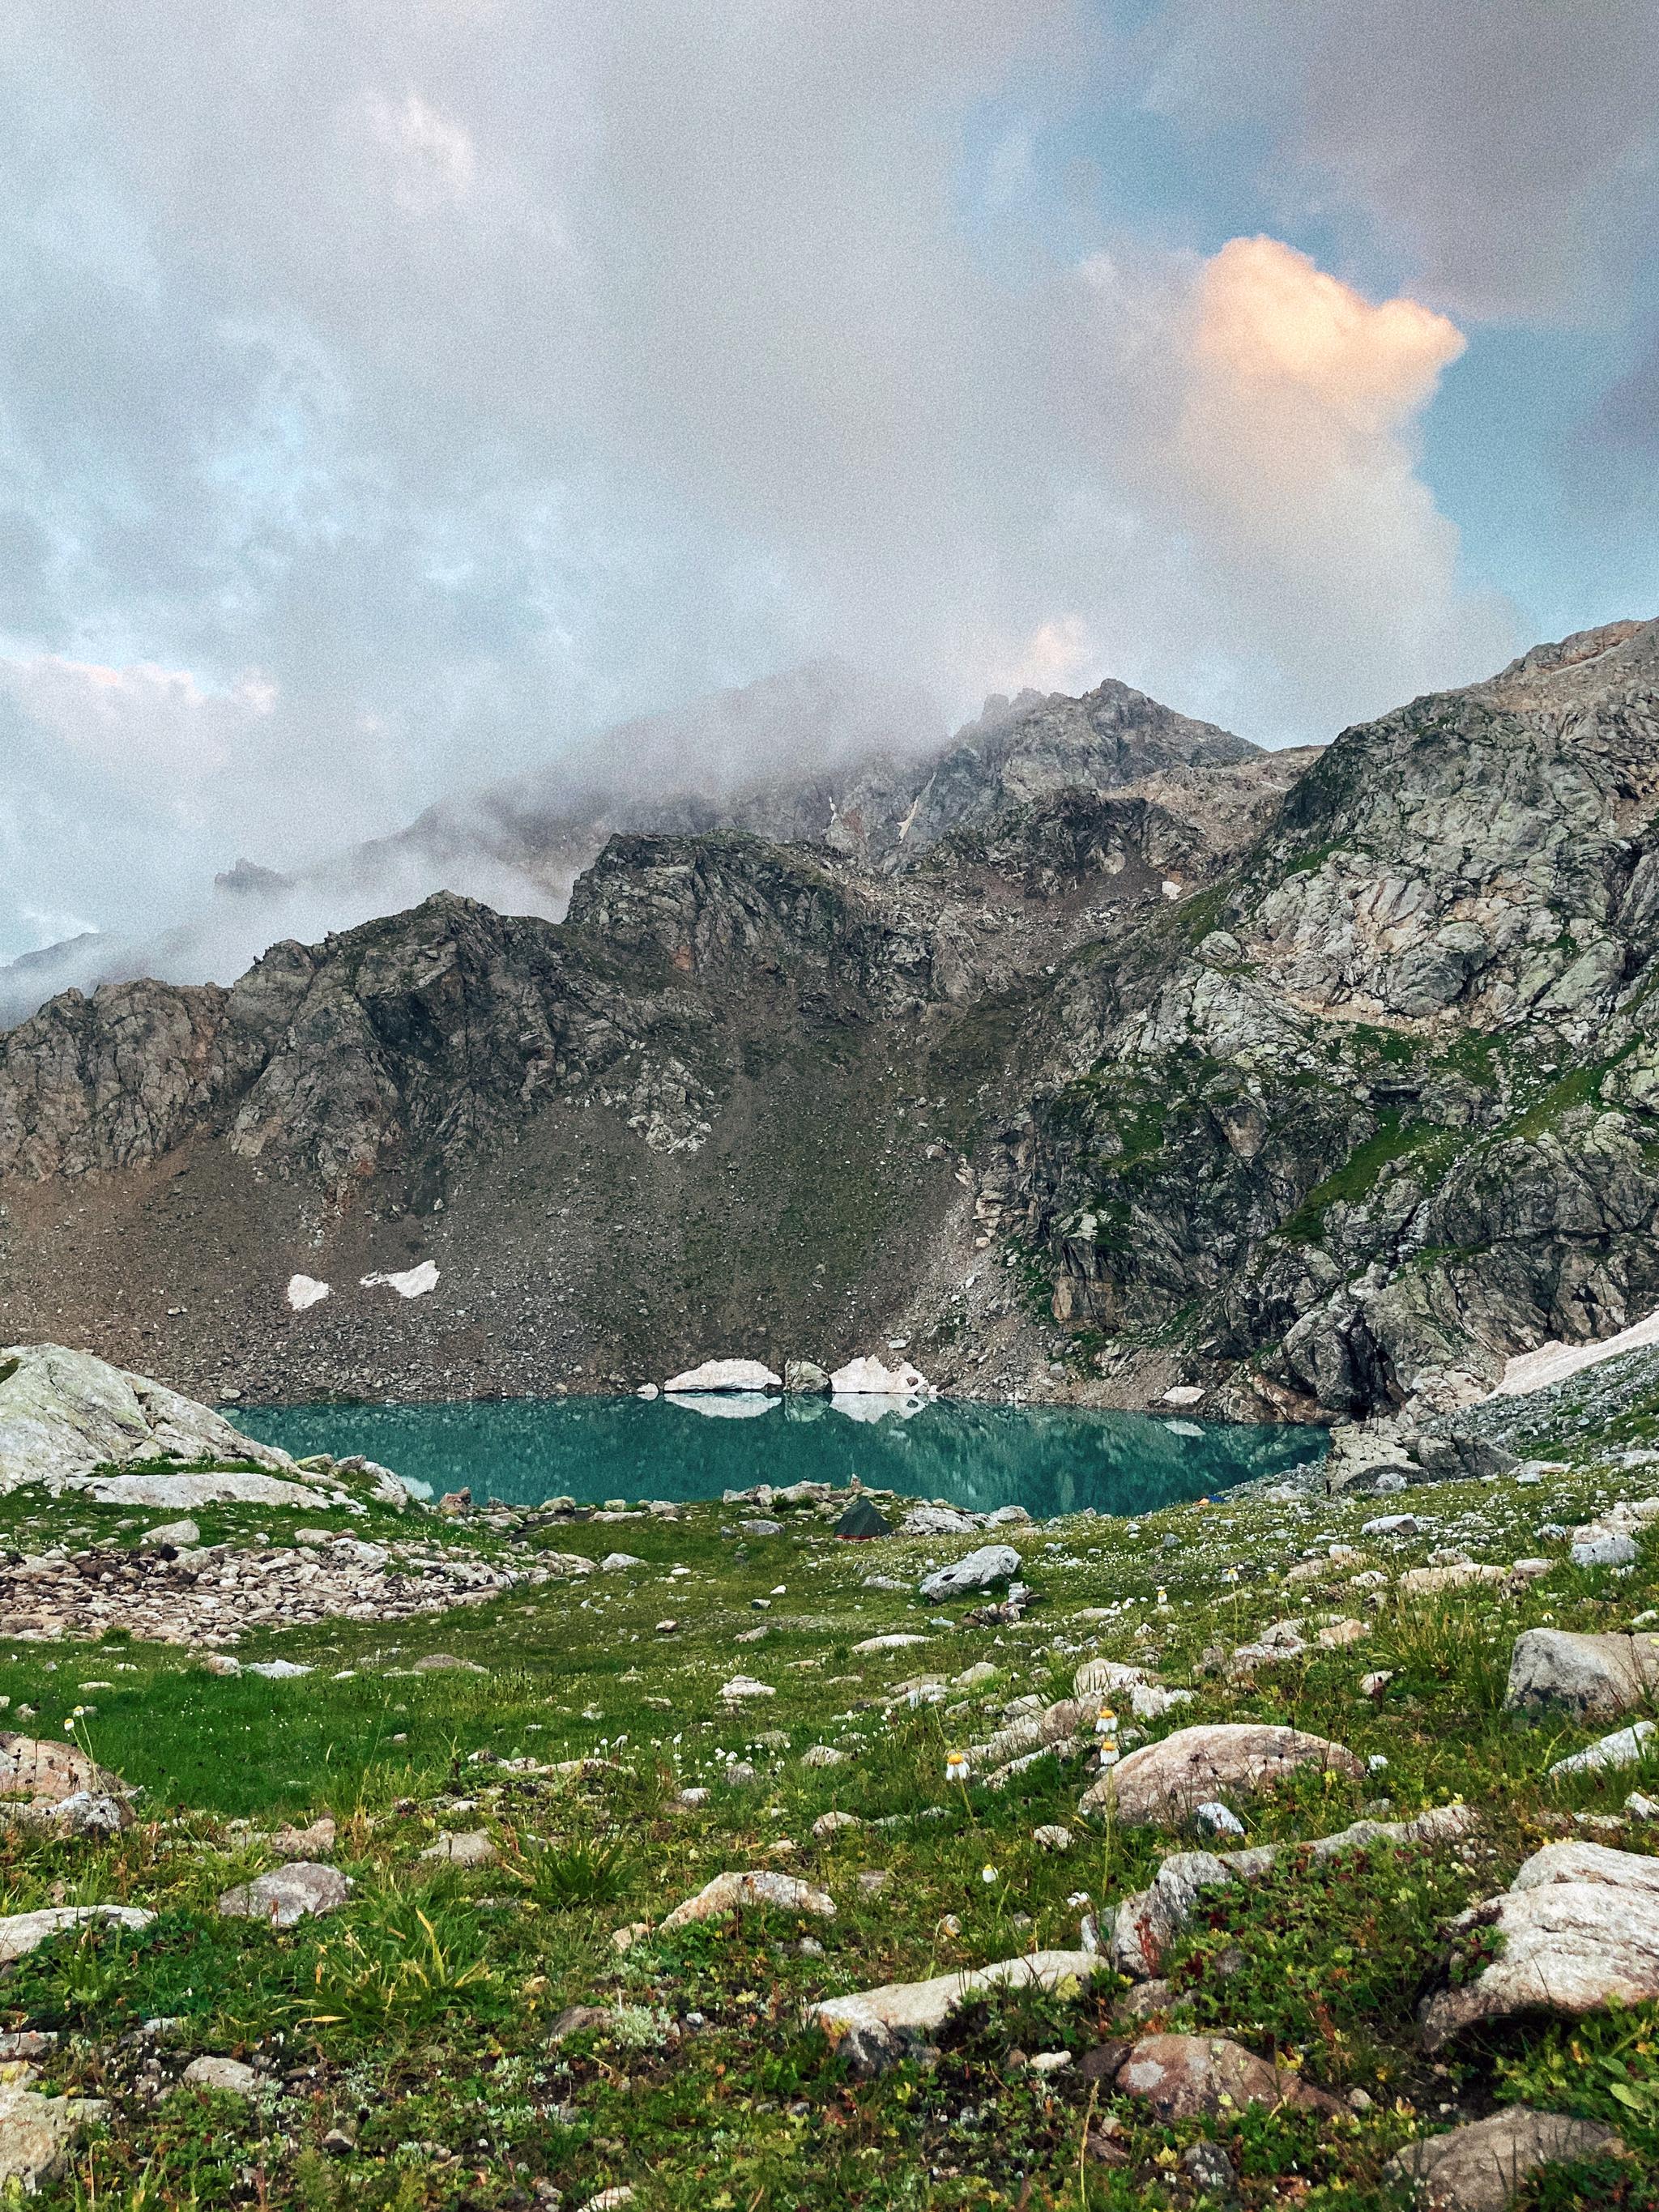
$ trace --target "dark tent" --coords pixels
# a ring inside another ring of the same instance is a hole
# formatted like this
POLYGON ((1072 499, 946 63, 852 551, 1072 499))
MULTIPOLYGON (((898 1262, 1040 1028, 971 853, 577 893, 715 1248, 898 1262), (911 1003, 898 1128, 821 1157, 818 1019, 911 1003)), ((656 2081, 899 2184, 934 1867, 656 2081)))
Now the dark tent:
POLYGON ((838 1538, 848 1540, 864 1540, 890 1535, 894 1531, 874 1505, 866 1498, 859 1498, 853 1503, 835 1526, 833 1533, 838 1538))

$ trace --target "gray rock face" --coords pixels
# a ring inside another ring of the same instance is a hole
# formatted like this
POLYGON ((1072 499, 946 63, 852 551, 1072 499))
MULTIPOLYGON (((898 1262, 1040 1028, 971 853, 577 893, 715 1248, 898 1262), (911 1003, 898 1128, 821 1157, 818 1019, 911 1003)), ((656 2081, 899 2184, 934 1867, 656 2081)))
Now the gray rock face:
POLYGON ((1522 1632, 1513 1646, 1504 1705, 1516 1717, 1612 1717, 1642 1705, 1659 1684, 1659 1638, 1646 1635, 1584 1634, 1540 1627, 1522 1632))
MULTIPOLYGON (((169 1453, 185 1460, 210 1455, 278 1469, 293 1467, 288 1455, 245 1437, 218 1414, 147 1377, 115 1368, 92 1355, 51 1344, 17 1345, 0 1351, 0 1492, 11 1491, 23 1481, 82 1482, 100 1465, 154 1460, 169 1453)), ((289 1484, 293 1503, 324 1502, 317 1494, 289 1484)), ((143 1502, 105 1484, 125 1502, 143 1502)))
POLYGON ((41 2096, 24 2087, 0 2086, 0 2189, 15 2182, 24 2196, 33 2196, 40 2187, 61 2179, 67 2166, 70 2152, 87 2124, 100 2118, 107 2108, 102 2100, 41 2096))
POLYGON ((1416 2200, 1428 2212, 1504 2212, 1523 2182, 1544 2164, 1626 2154, 1624 2143, 1614 2130, 1596 2122, 1515 2106, 1480 2121, 1418 2141, 1390 2160, 1383 2170, 1386 2179, 1413 2185, 1416 2200))
POLYGON ((918 1586, 921 1596, 928 1603, 939 1603, 970 1591, 989 1588, 997 1582, 1018 1578, 1022 1564, 1019 1553, 1009 1545, 990 1545, 979 1547, 961 1560, 925 1577, 918 1586))
POLYGON ((1125 1898, 1117 1906, 1109 1942, 1109 1958, 1115 1969, 1137 1982, 1152 1979, 1160 1974, 1166 1949, 1188 1928, 1200 1892, 1206 1887, 1225 1885, 1236 1878, 1228 1866, 1208 1852, 1184 1852, 1166 1859, 1149 1889, 1125 1898))
POLYGON ((222 1895, 217 1906, 222 1916, 264 1920, 278 1928, 290 1927, 307 1915, 320 1917, 335 1911, 349 1901, 351 1881, 337 1869, 323 1863, 300 1861, 266 1873, 248 1884, 235 1887, 222 1895))
POLYGON ((1343 1746, 1290 1728, 1258 1723, 1221 1723, 1192 1726, 1133 1752, 1106 1772, 1083 1795, 1081 1810, 1113 1804, 1118 1819, 1127 1825, 1173 1824, 1192 1816, 1200 1802, 1257 1788, 1305 1765, 1325 1767, 1354 1778, 1364 1772, 1364 1764, 1343 1746))
POLYGON ((185 2069, 180 2078, 184 2085, 234 2094, 244 2098, 251 2096, 258 2087, 258 2076, 253 2068, 227 2057, 205 2056, 192 2061, 185 2069))
POLYGON ((1614 2001, 1631 2005, 1659 1996, 1659 1869, 1647 1857, 1576 1843, 1547 1845, 1522 1867, 1508 1893, 1471 1909, 1449 1924, 1454 1936, 1472 1936, 1488 1928, 1502 1938, 1502 1954, 1461 1986, 1445 1988, 1426 1998, 1419 2012, 1425 2048, 1433 2051, 1474 2024, 1542 2008, 1576 2016, 1614 2001))

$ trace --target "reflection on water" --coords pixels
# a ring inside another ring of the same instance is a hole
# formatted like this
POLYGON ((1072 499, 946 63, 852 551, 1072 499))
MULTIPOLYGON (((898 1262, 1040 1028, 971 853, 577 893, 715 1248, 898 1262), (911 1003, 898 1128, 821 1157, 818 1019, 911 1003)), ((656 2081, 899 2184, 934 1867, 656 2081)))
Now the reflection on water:
POLYGON ((475 1496, 529 1506, 564 1493, 581 1501, 718 1498, 725 1490, 812 1480, 845 1487, 855 1474, 865 1486, 944 1499, 979 1511, 1018 1503, 1037 1518, 1084 1509, 1127 1516, 1221 1490, 1255 1476, 1278 1474, 1323 1455, 1326 1432, 1297 1426, 1212 1425, 1139 1414, 991 1406, 944 1400, 900 1407, 883 1399, 706 1399, 697 1402, 599 1398, 238 1409, 234 1417, 246 1432, 295 1453, 364 1454, 438 1492, 468 1486, 475 1496))

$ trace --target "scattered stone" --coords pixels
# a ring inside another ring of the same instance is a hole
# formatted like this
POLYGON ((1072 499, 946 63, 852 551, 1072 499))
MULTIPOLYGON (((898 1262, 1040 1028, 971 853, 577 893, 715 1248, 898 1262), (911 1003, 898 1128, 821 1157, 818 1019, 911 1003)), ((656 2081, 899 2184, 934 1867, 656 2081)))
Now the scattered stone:
POLYGON ((1472 1584, 1491 1584, 1504 1581, 1507 1571, 1500 1566, 1465 1561, 1412 1570, 1401 1576, 1399 1588, 1402 1595, 1423 1595, 1472 1584))
POLYGON ((1659 1641, 1650 1635, 1587 1634, 1538 1627, 1521 1633, 1513 1648, 1504 1703, 1506 1711, 1523 1716, 1613 1717, 1643 1704, 1659 1686, 1659 1641))
POLYGON ((1550 1778, 1607 1767, 1617 1767, 1639 1763, 1644 1754, 1644 1747, 1656 1731, 1656 1723, 1641 1720, 1626 1729, 1606 1736, 1588 1747, 1553 1764, 1547 1771, 1550 1778))
POLYGON ((831 1389, 830 1376, 821 1366, 809 1359, 791 1359, 786 1361, 783 1375, 783 1387, 787 1395, 827 1395, 831 1389))
POLYGON ((952 1686, 961 1689, 972 1689, 995 1680, 999 1670, 988 1663, 981 1661, 975 1663, 952 1679, 952 1686))
POLYGON ((102 2100, 42 2096, 21 2086, 0 2086, 0 2187, 9 2193, 14 2182, 27 2197, 64 2176, 70 2150, 87 2124, 100 2118, 107 2107, 102 2100))
POLYGON ((1155 2034, 1136 2043, 1115 2078, 1117 2091, 1146 2102, 1162 2122, 1182 2121, 1234 2111, 1245 2104, 1288 2105, 1296 2109, 1331 2112, 1341 2109, 1336 2099, 1304 2084, 1295 2072, 1279 2069, 1230 2039, 1196 2035, 1155 2034))
POLYGON ((480 1663, 465 1659, 448 1653, 441 1652, 422 1656, 413 1662, 411 1671, 417 1673, 445 1671, 467 1671, 483 1674, 490 1671, 480 1663))
POLYGON ((157 1916, 146 1909, 107 1905, 52 1907, 21 1914, 0 1917, 0 1965, 8 1965, 27 1954, 59 1930, 96 1922, 110 1923, 127 1929, 142 1929, 150 1924, 157 1916))
POLYGON ((246 2099, 252 2096, 258 2087, 258 2076, 253 2068, 227 2057, 204 2056, 191 2062, 185 2069, 180 2080, 186 2086, 222 2092, 246 2099))
POLYGON ((1218 2142, 1200 2142, 1189 2145, 1180 2155, 1180 2170, 1195 2188, 1223 2201, 1231 2197, 1237 2189, 1237 2177, 1230 2158, 1218 2142))
POLYGON ((927 2043, 962 2002, 990 1987, 1034 1984, 1048 1991, 1064 1990, 1068 1984, 1084 1987, 1103 1962, 1086 1953, 1044 1951, 919 1983, 890 1984, 809 2007, 808 2022, 820 2024, 861 2073, 875 2073, 899 2062, 909 2051, 927 2043))
POLYGON ((728 1701, 734 1702, 763 1697, 769 1698, 776 1693, 773 1688, 744 1674, 738 1674, 722 1685, 720 1695, 728 1701))
POLYGON ((286 1824, 277 1829, 270 1838, 270 1849, 277 1856, 287 1858, 313 1859, 333 1849, 337 1839, 337 1826, 333 1818, 325 1815, 302 1830, 286 1824))
POLYGON ((251 1883, 233 1888, 221 1896, 217 1908, 222 1916, 264 1920, 278 1928, 291 1927, 307 1914, 320 1917, 338 1909, 349 1900, 350 1880, 328 1865, 301 1861, 262 1875, 251 1883))
POLYGON ((1199 1803, 1221 1798, 1227 1791, 1256 1790, 1304 1766, 1316 1765, 1358 1779, 1364 1773, 1364 1763, 1341 1745, 1290 1728, 1259 1723, 1218 1723, 1190 1727, 1133 1752, 1101 1777, 1079 1801, 1082 1811, 1111 1803, 1125 1825, 1173 1825, 1191 1815, 1199 1803))
POLYGON ((860 1888, 867 1895, 874 1894, 885 1886, 890 1879, 890 1871, 884 1869, 868 1869, 860 1872, 857 1877, 860 1888))
POLYGON ((1069 2051, 1061 2050, 1035 2054, 1027 2060, 1028 2069, 1043 2078, 1070 2068, 1073 2063, 1073 2057, 1069 2051))
POLYGON ((674 1908, 661 1923, 665 1929, 692 1923, 725 1917, 732 1912, 765 1905, 786 1911, 807 1911, 824 1917, 835 1917, 835 1902, 824 1893, 796 1878, 771 1870, 727 1872, 716 1876, 694 1896, 674 1908))
POLYGON ((924 1505, 910 1509, 902 1524, 902 1533, 908 1536, 933 1536, 977 1533, 981 1525, 978 1516, 966 1510, 944 1506, 924 1505))
POLYGON ((925 1577, 919 1585, 919 1594, 927 1603, 939 1603, 971 1590, 988 1588, 998 1581, 1017 1579, 1022 1570, 1020 1554, 1009 1545, 991 1545, 980 1547, 959 1561, 925 1577))
POLYGON ((1217 1799, 1200 1803, 1195 1808, 1195 1817, 1199 1826, 1211 1835, 1243 1837, 1246 1832, 1243 1825, 1225 1804, 1217 1799))
POLYGON ((841 1810, 833 1810, 820 1816, 812 1825, 811 1834, 818 1841, 828 1841, 841 1831, 861 1828, 865 1824, 858 1816, 841 1810))
POLYGON ((272 1680, 285 1680, 296 1679, 316 1670, 312 1665, 298 1663, 278 1658, 269 1661, 251 1662, 245 1668, 244 1672, 272 1680))
POLYGON ((1184 1852, 1167 1857, 1149 1888, 1122 1899, 1115 1911, 1107 1948, 1113 1967, 1135 1982, 1146 1982, 1158 1977, 1164 1952, 1190 1924, 1201 1890, 1227 1884, 1236 1877, 1233 1869, 1209 1852, 1184 1852))
POLYGON ((1599 2123, 1516 2106, 1444 2134, 1418 2140, 1393 2157, 1382 2169, 1385 2180, 1413 2184, 1426 2212, 1503 2212, 1526 2179, 1544 2164, 1607 2155, 1625 2156, 1625 2145, 1614 2130, 1599 2123))
POLYGON ((9 1732, 0 1732, 0 1797, 13 1800, 26 1799, 33 1805, 60 1805, 75 1796, 125 1796, 126 1787, 117 1776, 98 1766, 70 1741, 52 1742, 9 1732))
POLYGON ((1639 1556, 1637 1546, 1630 1536, 1621 1532, 1584 1531, 1569 1547, 1572 1564, 1580 1567, 1622 1565, 1634 1563, 1639 1556))
POLYGON ((608 1574, 644 1566, 647 1564, 642 1559, 622 1552, 615 1552, 605 1556, 599 1563, 601 1572, 608 1574))
POLYGON ((198 1546, 201 1541, 200 1528, 193 1520, 184 1519, 155 1527, 144 1532, 139 1540, 143 1545, 167 1544, 181 1549, 198 1546))
POLYGON ((418 1855, 423 1861, 436 1861, 462 1868, 483 1866, 495 1863, 499 1856, 496 1848, 486 1831, 447 1832, 418 1855))
POLYGON ((874 1636, 852 1646, 852 1656, 866 1656, 882 1651, 899 1650, 927 1644, 931 1639, 927 1636, 918 1633, 895 1632, 874 1636))
POLYGON ((849 1754, 842 1750, 820 1744, 809 1748, 803 1755, 802 1763, 805 1767, 817 1769, 834 1767, 848 1762, 849 1754))
POLYGON ((1062 1854, 1069 1850, 1073 1839, 1070 1829, 1060 1824, 1046 1824, 1033 1830, 1033 1840, 1041 1849, 1053 1853, 1062 1854))

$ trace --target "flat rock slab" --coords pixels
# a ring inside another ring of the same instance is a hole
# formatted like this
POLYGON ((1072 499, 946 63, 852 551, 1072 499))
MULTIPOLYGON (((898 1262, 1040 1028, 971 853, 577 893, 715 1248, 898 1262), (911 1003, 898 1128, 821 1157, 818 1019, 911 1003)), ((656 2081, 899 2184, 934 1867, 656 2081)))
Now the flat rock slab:
POLYGON ((1191 1726, 1133 1753, 1101 1777, 1080 1800, 1080 1810, 1114 1804, 1117 1818, 1127 1825, 1172 1824, 1191 1816, 1200 1803, 1224 1797, 1229 1791, 1256 1790, 1304 1766, 1316 1766, 1358 1779, 1365 1771, 1363 1762, 1340 1744, 1286 1727, 1248 1723, 1191 1726))
POLYGON ((69 1741, 41 1741, 9 1732, 0 1732, 0 1793, 11 1797, 25 1792, 33 1804, 56 1804, 77 1795, 125 1796, 125 1787, 116 1776, 100 1767, 69 1741))
POLYGON ((223 1893, 217 1903, 221 1916, 264 1920, 278 1928, 293 1926, 306 1915, 323 1916, 349 1902, 350 1881, 333 1867, 314 1863, 297 1862, 223 1893))
MULTIPOLYGON (((270 1474, 228 1471, 155 1474, 131 1474, 95 1479, 88 1486, 100 1503, 155 1510, 196 1510, 212 1504, 240 1503, 316 1510, 327 1509, 333 1500, 319 1490, 270 1474)), ((229 1448, 234 1456, 256 1456, 243 1445, 229 1448)))
POLYGON ((0 1917, 0 1964, 9 1964, 26 1955, 58 1932, 94 1923, 109 1923, 128 1929, 143 1929, 157 1917, 152 1911, 112 1905, 81 1907, 57 1907, 0 1917))
POLYGON ((919 1593, 927 1602, 937 1603, 972 1590, 988 1588, 1000 1580, 1018 1579, 1022 1571, 1021 1555, 1010 1545, 990 1545, 979 1547, 961 1559, 924 1577, 919 1585, 919 1593))
POLYGON ((993 1987, 1031 1985, 1051 1991, 1069 1979, 1084 1987, 1106 1964, 1091 1953, 1045 1951, 917 1983, 890 1984, 823 2002, 808 2009, 807 2025, 821 2025, 861 2071, 872 2074, 899 2062, 908 2049, 927 2039, 963 2002, 993 1987))
POLYGON ((303 1830, 284 1824, 270 1837, 270 1848, 275 1855, 289 1859, 314 1859, 334 1848, 337 1839, 337 1825, 331 1817, 323 1816, 303 1830))
POLYGON ((204 2056, 191 2062, 185 2069, 180 2080, 185 2085, 234 2094, 245 2098, 252 2096, 258 2087, 259 2077, 253 2068, 227 2057, 204 2056))
POLYGON ((721 1918, 734 1911, 763 1905, 787 1911, 804 1911, 827 1917, 835 1916, 835 1903, 826 1893, 798 1879, 771 1870, 726 1872, 714 1877, 702 1890, 672 1910, 660 1925, 665 1929, 695 1922, 721 1918))
POLYGON ((499 1853, 486 1831, 441 1834, 431 1846, 422 1850, 418 1856, 424 1861, 437 1861, 464 1868, 488 1865, 495 1863, 499 1853))
MULTIPOLYGON (((411 1671, 416 1673, 457 1670, 484 1674, 490 1671, 481 1664, 447 1653, 437 1653, 426 1656, 414 1662, 411 1671)), ((592 1563, 584 1559, 581 1564, 584 1569, 591 1571, 592 1563)))
POLYGON ((107 2108, 102 2100, 41 2096, 21 2087, 0 2087, 0 2190, 9 2191, 15 2180, 27 2197, 34 2195, 40 2186, 61 2179, 67 2164, 69 2153, 86 2124, 100 2118, 107 2108))
POLYGON ((1577 2016, 1615 2000, 1630 2005, 1659 1997, 1659 1870, 1650 1857, 1573 1841, 1546 1847, 1523 1865, 1510 1891, 1462 1914, 1451 1927, 1462 1935, 1488 1928, 1503 1939, 1503 1954, 1469 1982, 1431 1996, 1419 2010, 1424 2046, 1431 2052, 1478 2022, 1545 2009, 1577 2016))
POLYGON ((1587 1718, 1614 1717, 1644 1704, 1652 1690, 1659 1686, 1659 1641, 1647 1635, 1583 1634, 1541 1627, 1522 1632, 1513 1645, 1504 1709, 1518 1716, 1587 1718))
POLYGON ((1607 1735, 1589 1747, 1552 1765, 1547 1771, 1552 1779, 1577 1772, 1638 1764, 1645 1754, 1645 1746, 1656 1732, 1656 1723, 1639 1720, 1630 1726, 1607 1735))
POLYGON ((1250 2103, 1286 2104, 1295 2108, 1334 2112, 1343 2109, 1338 2100, 1306 2084, 1293 2071, 1276 2069, 1268 2062, 1227 2039, 1173 2034, 1147 2036, 1136 2043, 1115 2077, 1116 2090, 1147 2103, 1161 2120, 1172 2121, 1215 2115, 1250 2103))
POLYGON ((1383 2171, 1385 2179, 1414 2185, 1419 2205, 1429 2212, 1502 2212, 1525 2179, 1547 2163, 1625 2154, 1625 2144, 1613 2130, 1599 2123, 1516 2106, 1480 2121, 1412 2144, 1389 2161, 1383 2171))

